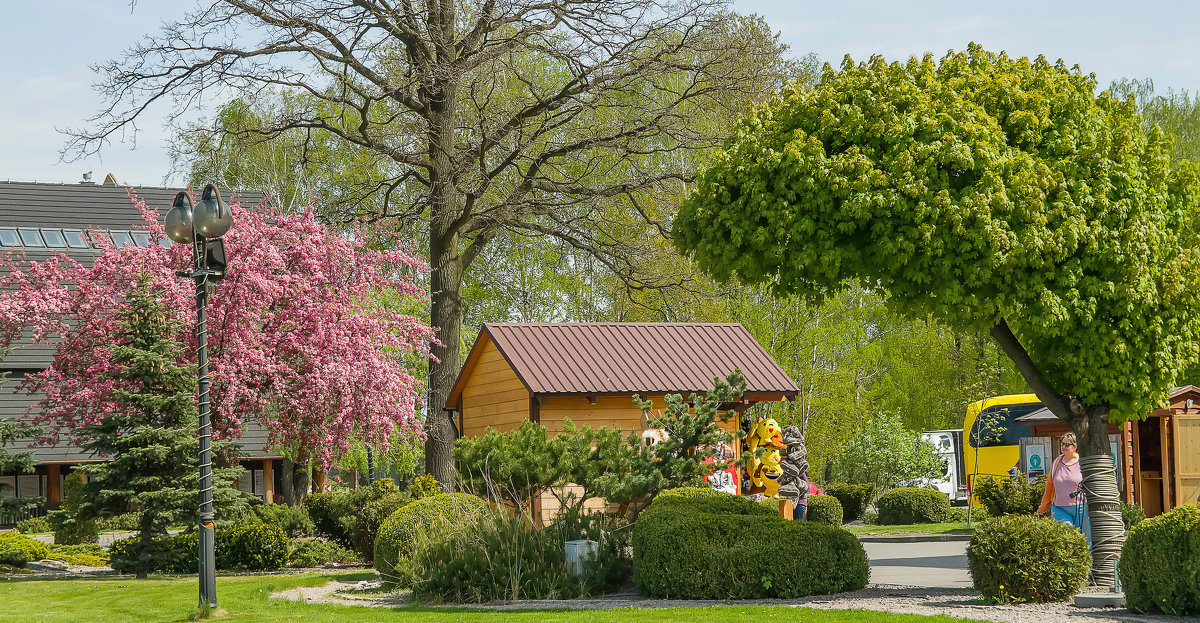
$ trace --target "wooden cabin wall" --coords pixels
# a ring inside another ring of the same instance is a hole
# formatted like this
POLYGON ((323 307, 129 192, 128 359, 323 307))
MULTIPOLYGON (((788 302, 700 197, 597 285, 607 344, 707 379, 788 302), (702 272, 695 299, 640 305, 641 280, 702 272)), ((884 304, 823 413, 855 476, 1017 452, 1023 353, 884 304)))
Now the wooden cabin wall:
POLYGON ((529 418, 529 395, 528 391, 494 345, 489 342, 481 353, 478 361, 464 388, 462 398, 463 411, 462 415, 463 429, 464 436, 480 436, 490 427, 502 432, 514 429, 529 418))

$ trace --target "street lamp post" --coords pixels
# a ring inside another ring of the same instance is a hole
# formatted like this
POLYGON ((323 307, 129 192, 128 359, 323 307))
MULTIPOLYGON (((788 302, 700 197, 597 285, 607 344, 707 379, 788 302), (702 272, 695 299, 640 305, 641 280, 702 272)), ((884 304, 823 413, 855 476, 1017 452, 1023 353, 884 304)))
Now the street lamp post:
POLYGON ((198 369, 199 506, 199 607, 216 607, 214 535, 214 518, 212 500, 211 427, 209 405, 210 380, 208 370, 206 311, 208 296, 208 282, 223 279, 225 267, 224 246, 220 237, 232 227, 232 216, 227 206, 222 203, 217 188, 211 183, 204 188, 200 201, 194 207, 187 192, 178 192, 165 219, 166 234, 177 243, 193 245, 193 272, 180 271, 176 275, 193 279, 196 284, 198 369))

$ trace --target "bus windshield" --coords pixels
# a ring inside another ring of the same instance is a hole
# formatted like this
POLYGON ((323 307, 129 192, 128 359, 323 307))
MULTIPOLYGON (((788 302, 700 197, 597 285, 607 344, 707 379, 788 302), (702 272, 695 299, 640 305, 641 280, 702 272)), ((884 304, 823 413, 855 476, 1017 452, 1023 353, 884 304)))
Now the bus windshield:
POLYGON ((1016 419, 1043 407, 1040 403, 1021 404, 997 405, 983 409, 976 418, 969 434, 969 441, 972 446, 977 448, 1018 445, 1020 438, 1032 436, 1032 426, 1019 424, 1016 419))

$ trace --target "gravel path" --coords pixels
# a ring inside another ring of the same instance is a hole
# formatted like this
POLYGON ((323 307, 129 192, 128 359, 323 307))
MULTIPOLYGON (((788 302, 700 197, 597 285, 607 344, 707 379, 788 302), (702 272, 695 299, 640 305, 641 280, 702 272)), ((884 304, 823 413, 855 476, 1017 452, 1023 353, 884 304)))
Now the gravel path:
MULTIPOLYGON (((1162 616, 1135 615, 1123 609, 1078 608, 1068 603, 1014 605, 1010 606, 980 605, 978 593, 971 589, 935 588, 920 588, 883 585, 874 585, 859 591, 830 596, 818 596, 793 600, 749 600, 732 602, 716 601, 647 599, 634 594, 615 594, 591 599, 569 600, 537 600, 488 603, 477 607, 496 610, 579 609, 698 607, 730 605, 771 605, 800 606, 822 609, 864 609, 876 611, 930 615, 944 615, 1005 623, 1031 623, 1047 621, 1098 622, 1128 621, 1141 623, 1196 620, 1162 616)), ((306 587, 275 593, 272 597, 315 603, 383 607, 410 605, 407 593, 389 595, 353 594, 378 585, 373 582, 347 582, 330 582, 321 587, 306 587)))

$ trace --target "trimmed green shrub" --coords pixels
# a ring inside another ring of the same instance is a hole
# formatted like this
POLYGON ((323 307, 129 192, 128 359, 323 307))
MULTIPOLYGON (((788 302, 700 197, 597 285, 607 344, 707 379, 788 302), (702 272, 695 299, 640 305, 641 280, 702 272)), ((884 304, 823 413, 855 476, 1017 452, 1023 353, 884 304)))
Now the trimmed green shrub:
POLYGON ((108 551, 97 544, 67 545, 60 545, 56 544, 50 546, 50 551, 45 559, 62 561, 71 564, 92 566, 96 567, 108 565, 109 558, 108 551))
POLYGON ((52 531, 52 527, 46 519, 42 517, 25 519, 17 523, 17 531, 23 534, 37 534, 48 533, 52 531))
MULTIPOLYGON (((150 571, 177 573, 196 573, 198 569, 198 533, 192 532, 153 538, 148 554, 150 571)), ((140 547, 138 541, 140 537, 132 537, 114 542, 109 548, 110 566, 119 573, 132 573, 137 570, 140 547)), ((221 540, 219 535, 226 531, 218 530, 217 545, 218 551, 221 540)), ((219 550, 217 560, 221 560, 219 550)))
POLYGON ((263 504, 252 507, 252 514, 262 523, 278 526, 288 535, 292 537, 313 535, 315 531, 315 526, 306 509, 301 506, 290 507, 286 505, 272 504, 263 504))
POLYGON ((1121 579, 1129 609, 1136 612, 1148 612, 1159 611, 1176 616, 1200 613, 1200 505, 1176 507, 1169 512, 1140 522, 1131 529, 1123 545, 1119 568, 1121 579))
POLYGON ((825 494, 836 498, 841 505, 843 514, 842 523, 846 523, 860 519, 867 508, 876 490, 875 484, 834 483, 824 487, 825 494))
POLYGON ((693 599, 738 599, 772 597, 790 598, 860 589, 868 583, 869 569, 865 551, 857 539, 845 529, 818 523, 787 521, 762 506, 740 497, 712 491, 694 489, 661 493, 638 520, 633 532, 634 582, 640 592, 648 596, 693 599))
POLYGON ((16 532, 2 532, 0 536, 0 565, 6 565, 22 567, 30 562, 44 559, 50 552, 50 546, 46 544, 16 532))
POLYGON ((100 518, 95 519, 97 528, 101 531, 137 531, 141 528, 140 523, 141 517, 140 513, 124 513, 124 514, 100 518))
POLYGON ((981 506, 976 506, 970 509, 966 506, 958 507, 951 507, 947 521, 952 522, 967 522, 969 517, 972 522, 979 522, 989 517, 987 509, 981 506))
POLYGON ((1009 515, 985 520, 975 530, 967 550, 969 567, 975 588, 981 592, 985 599, 1000 603, 1031 601, 1036 602, 1062 601, 1069 599, 1081 589, 1087 579, 1091 561, 1086 540, 1082 532, 1073 526, 1049 519, 1026 515, 1009 515))
POLYGON ((1011 478, 1006 476, 998 478, 990 475, 982 475, 974 480, 974 495, 987 510, 989 515, 993 517, 1016 514, 1035 515, 1040 504, 1045 490, 1045 476, 1039 477, 1031 483, 1024 477, 1011 478))
POLYGON ((342 501, 347 492, 328 492, 324 493, 312 493, 305 495, 302 501, 302 505, 313 523, 316 533, 330 539, 341 541, 342 529, 339 521, 344 505, 342 501))
POLYGON ((807 521, 838 526, 842 525, 844 510, 839 501, 836 497, 824 495, 808 495, 807 500, 807 521))
POLYGON ((288 563, 289 543, 286 533, 278 526, 265 524, 238 527, 217 532, 216 545, 216 563, 218 568, 231 569, 242 567, 252 570, 270 570, 282 568, 288 563))
POLYGON ((878 513, 877 521, 878 525, 897 525, 927 523, 938 523, 947 521, 950 515, 949 497, 935 490, 919 488, 897 488, 885 492, 875 503, 878 513))
POLYGON ((413 499, 419 499, 443 493, 443 489, 432 474, 425 474, 413 480, 412 484, 410 485, 409 492, 413 499))
POLYGON ((465 526, 474 518, 481 516, 490 510, 490 506, 482 498, 462 493, 444 493, 419 499, 400 508, 387 517, 379 528, 374 547, 374 563, 382 578, 388 582, 404 586, 407 580, 397 565, 406 560, 412 555, 415 542, 423 532, 433 530, 446 531, 452 526, 465 526))
POLYGON ((1134 526, 1146 519, 1144 511, 1137 505, 1124 502, 1120 502, 1122 520, 1127 532, 1134 526))
POLYGON ((362 561, 358 552, 344 547, 337 543, 317 538, 292 540, 289 557, 289 566, 307 568, 322 567, 330 563, 357 563, 362 561))
POLYGON ((536 524, 527 516, 491 513, 479 519, 471 529, 452 529, 446 537, 433 533, 429 539, 418 538, 407 572, 412 579, 413 595, 418 600, 428 602, 477 603, 495 600, 581 598, 614 588, 629 577, 631 562, 628 556, 628 531, 613 531, 601 513, 586 513, 577 506, 570 508, 547 526, 536 524), (597 555, 585 562, 582 572, 577 575, 568 570, 564 550, 566 540, 586 539, 598 542, 597 555))
POLYGON ((303 505, 314 524, 317 533, 348 547, 355 548, 369 561, 373 555, 375 538, 381 523, 394 512, 412 500, 408 493, 399 491, 392 478, 383 478, 369 486, 347 491, 311 494, 304 498, 303 505))

